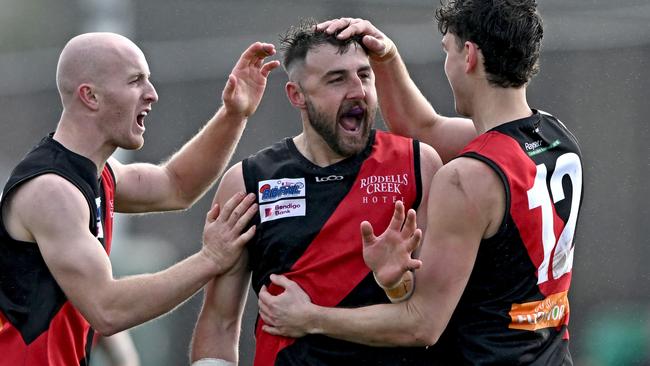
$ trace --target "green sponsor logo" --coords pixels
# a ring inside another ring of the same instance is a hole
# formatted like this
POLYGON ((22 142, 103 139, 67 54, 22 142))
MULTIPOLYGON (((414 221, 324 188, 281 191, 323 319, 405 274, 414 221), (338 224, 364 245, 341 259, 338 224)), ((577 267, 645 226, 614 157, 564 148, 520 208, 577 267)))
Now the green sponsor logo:
POLYGON ((559 140, 554 140, 549 146, 543 147, 526 153, 530 156, 534 156, 547 151, 548 150, 552 149, 560 145, 560 141, 559 140))

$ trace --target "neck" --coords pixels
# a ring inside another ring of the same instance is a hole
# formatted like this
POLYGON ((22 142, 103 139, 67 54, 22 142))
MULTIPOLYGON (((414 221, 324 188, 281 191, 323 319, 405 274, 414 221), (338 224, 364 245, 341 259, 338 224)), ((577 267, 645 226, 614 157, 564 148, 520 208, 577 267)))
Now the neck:
POLYGON ((520 88, 504 88, 488 86, 482 90, 475 92, 478 97, 472 108, 474 112, 471 117, 479 134, 487 131, 497 126, 519 119, 531 116, 533 112, 528 105, 526 98, 526 90, 525 86, 520 88))
POLYGON ((89 121, 87 123, 81 122, 84 118, 72 118, 64 111, 58 124, 53 139, 61 144, 70 151, 85 157, 92 161, 96 166, 99 174, 103 168, 106 162, 116 149, 116 147, 109 144, 104 140, 102 134, 97 130, 95 125, 89 121))
POLYGON ((326 167, 336 163, 346 158, 334 152, 320 136, 309 136, 316 133, 314 132, 311 134, 304 130, 301 134, 293 138, 293 141, 297 149, 307 160, 320 167, 326 167))

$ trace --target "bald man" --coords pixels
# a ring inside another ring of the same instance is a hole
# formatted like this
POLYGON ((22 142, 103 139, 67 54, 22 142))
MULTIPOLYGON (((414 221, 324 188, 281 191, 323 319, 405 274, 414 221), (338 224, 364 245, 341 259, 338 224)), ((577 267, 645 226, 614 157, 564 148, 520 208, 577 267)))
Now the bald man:
POLYGON ((221 207, 214 205, 206 217, 201 250, 161 272, 114 279, 109 259, 113 212, 139 213, 185 209, 198 200, 220 175, 230 158, 250 115, 254 113, 264 92, 268 73, 280 64, 276 61, 265 62, 265 58, 276 53, 272 44, 255 43, 244 51, 229 77, 222 94, 223 104, 200 132, 162 165, 122 164, 110 156, 117 148, 138 149, 144 144, 145 119, 159 97, 150 81, 150 71, 143 52, 127 38, 112 33, 90 33, 75 37, 63 48, 57 67, 57 86, 64 106, 56 131, 40 141, 14 169, 0 199, 0 365, 88 365, 93 331, 109 335, 147 321, 169 311, 194 294, 209 280, 229 269, 240 254, 244 243, 252 237, 255 228, 243 231, 256 209, 253 195, 236 194, 221 207))

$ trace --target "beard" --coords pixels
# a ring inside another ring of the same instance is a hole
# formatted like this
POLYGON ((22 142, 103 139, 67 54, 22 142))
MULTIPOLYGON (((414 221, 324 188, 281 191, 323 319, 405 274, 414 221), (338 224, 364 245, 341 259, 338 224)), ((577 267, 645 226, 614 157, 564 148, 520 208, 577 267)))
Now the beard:
POLYGON ((338 118, 350 108, 359 103, 353 102, 343 103, 337 112, 337 118, 333 120, 320 110, 308 99, 306 99, 307 114, 309 119, 309 122, 313 129, 317 132, 330 148, 333 151, 339 155, 345 157, 353 156, 361 152, 366 146, 368 142, 370 131, 374 124, 377 107, 367 109, 360 121, 360 125, 361 133, 356 136, 350 136, 341 134, 338 128, 338 118))

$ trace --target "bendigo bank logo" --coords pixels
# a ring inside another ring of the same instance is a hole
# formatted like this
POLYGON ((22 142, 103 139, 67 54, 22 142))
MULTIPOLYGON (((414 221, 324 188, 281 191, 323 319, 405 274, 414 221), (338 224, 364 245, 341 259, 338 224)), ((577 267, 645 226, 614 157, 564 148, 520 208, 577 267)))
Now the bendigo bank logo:
POLYGON ((362 203, 366 204, 370 203, 374 204, 381 203, 394 203, 397 201, 404 200, 402 191, 409 185, 409 175, 405 173, 404 174, 390 175, 373 175, 360 179, 360 188, 362 191, 362 203))
POLYGON ((302 199, 282 200, 273 203, 260 205, 260 221, 263 222, 270 221, 282 218, 301 216, 305 216, 306 210, 305 211, 306 203, 303 197, 302 199))

